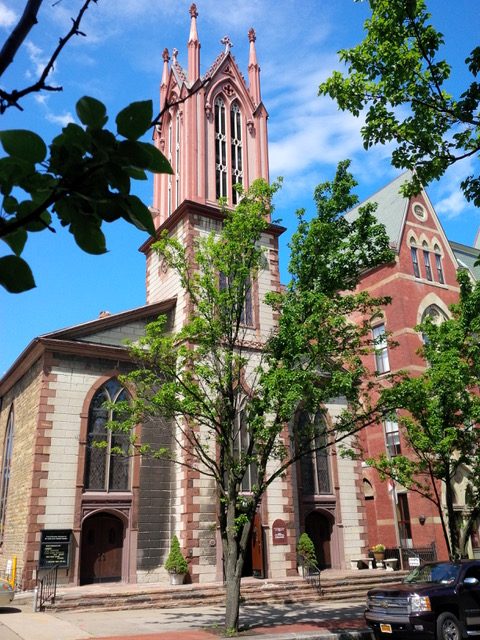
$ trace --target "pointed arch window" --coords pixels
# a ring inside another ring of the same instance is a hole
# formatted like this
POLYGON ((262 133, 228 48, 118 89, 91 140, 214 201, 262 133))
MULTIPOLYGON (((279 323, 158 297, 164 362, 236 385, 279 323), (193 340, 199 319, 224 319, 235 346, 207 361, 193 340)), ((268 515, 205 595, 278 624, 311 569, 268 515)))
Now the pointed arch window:
POLYGON ((430 254, 428 246, 426 242, 423 242, 422 246, 423 252, 425 271, 427 280, 432 281, 433 279, 432 275, 432 271, 430 261, 430 254))
POLYGON ((331 494, 332 490, 330 476, 330 467, 327 446, 328 442, 326 426, 324 420, 323 413, 318 410, 313 419, 313 424, 311 424, 311 417, 307 412, 303 411, 299 418, 299 433, 305 432, 308 429, 313 428, 313 436, 311 442, 311 447, 313 451, 304 455, 301 459, 301 472, 303 492, 306 495, 316 495, 331 494))
POLYGON ((3 450, 0 481, 0 545, 3 544, 6 518, 7 500, 8 496, 13 446, 14 424, 14 417, 13 406, 10 410, 6 429, 3 450))
POLYGON ((181 159, 180 150, 181 138, 180 140, 181 132, 181 121, 180 114, 181 113, 177 112, 176 119, 176 140, 175 147, 176 151, 175 156, 175 173, 176 177, 175 200, 175 205, 177 209, 180 202, 180 165, 181 159))
POLYGON ((443 270, 441 250, 437 244, 434 247, 435 264, 436 266, 438 282, 443 285, 445 282, 443 270))
POLYGON ((415 245, 415 240, 412 238, 410 241, 410 246, 412 262, 414 274, 416 278, 420 278, 420 272, 418 258, 418 251, 416 246, 415 245))
POLYGON ((215 151, 216 173, 216 195, 217 199, 227 197, 227 147, 226 124, 226 113, 225 104, 222 98, 218 97, 215 101, 215 151))
POLYGON ((374 346, 375 364, 375 369, 378 374, 382 374, 390 371, 389 357, 388 352, 388 345, 386 333, 385 324, 382 323, 372 328, 372 334, 374 346))
MULTIPOLYGON (((170 121, 168 129, 168 158, 170 165, 172 165, 173 153, 173 130, 172 121, 170 121)), ((173 195, 172 193, 173 187, 172 176, 170 173, 168 176, 168 215, 169 217, 172 213, 173 200, 172 202, 173 195)))
MULTIPOLYGON (((253 455, 253 450, 251 446, 251 436, 248 423, 246 419, 246 403, 247 399, 244 393, 238 392, 236 400, 237 404, 235 432, 233 452, 236 460, 241 460, 250 454, 253 455)), ((258 472, 256 463, 252 461, 247 465, 246 470, 241 483, 241 491, 247 493, 252 492, 254 486, 258 481, 258 472)))
POLYGON ((232 187, 232 204, 238 204, 239 195, 234 186, 237 184, 243 184, 242 130, 241 113, 238 103, 234 102, 231 107, 230 116, 231 155, 232 163, 231 177, 232 187))
POLYGON ((107 430, 107 423, 115 417, 115 410, 105 408, 105 402, 118 403, 129 399, 129 395, 116 379, 112 378, 96 392, 90 405, 89 414, 84 485, 85 491, 100 491, 111 492, 128 491, 130 484, 130 460, 128 456, 130 440, 130 433, 107 430))

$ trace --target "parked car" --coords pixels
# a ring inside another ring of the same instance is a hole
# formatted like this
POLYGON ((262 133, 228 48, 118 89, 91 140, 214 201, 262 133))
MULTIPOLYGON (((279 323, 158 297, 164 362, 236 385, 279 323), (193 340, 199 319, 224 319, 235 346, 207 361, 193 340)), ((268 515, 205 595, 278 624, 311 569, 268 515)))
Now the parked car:
POLYGON ((427 638, 439 640, 459 640, 463 638, 480 635, 480 561, 469 560, 457 562, 441 562, 429 563, 414 569, 401 584, 370 590, 367 595, 367 606, 365 612, 365 618, 376 639, 394 639, 427 638))
POLYGON ((0 578, 0 607, 4 607, 9 605, 13 601, 14 597, 14 589, 10 583, 5 580, 0 578))

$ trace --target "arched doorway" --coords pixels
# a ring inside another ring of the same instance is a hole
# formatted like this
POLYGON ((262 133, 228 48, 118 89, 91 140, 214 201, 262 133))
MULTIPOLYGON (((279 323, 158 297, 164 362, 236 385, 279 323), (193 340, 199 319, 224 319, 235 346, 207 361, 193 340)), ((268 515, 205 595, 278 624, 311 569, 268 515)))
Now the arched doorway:
POLYGON ((124 526, 122 520, 113 514, 102 512, 93 515, 84 520, 82 528, 81 541, 80 576, 80 584, 122 581, 122 563, 124 532, 124 526))
POLYGON ((305 518, 305 530, 314 543, 317 559, 317 564, 320 569, 331 568, 332 564, 331 553, 332 519, 323 513, 317 511, 313 511, 305 518))

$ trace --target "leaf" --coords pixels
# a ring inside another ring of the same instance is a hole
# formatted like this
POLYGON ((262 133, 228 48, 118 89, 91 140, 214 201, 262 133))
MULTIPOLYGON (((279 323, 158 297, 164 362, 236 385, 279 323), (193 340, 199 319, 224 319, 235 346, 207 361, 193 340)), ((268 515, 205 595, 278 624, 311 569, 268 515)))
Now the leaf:
POLYGON ((98 224, 90 222, 85 219, 80 222, 75 222, 70 225, 70 231, 74 236, 76 242, 79 247, 86 252, 95 255, 106 253, 106 246, 105 237, 98 224))
POLYGON ((26 242, 27 238, 27 233, 25 229, 21 228, 3 237, 3 239, 6 243, 12 250, 18 257, 22 252, 26 242))
POLYGON ((46 158, 47 148, 45 143, 41 137, 35 133, 28 130, 19 129, 15 130, 0 131, 0 140, 5 151, 9 155, 29 162, 36 163, 42 162, 46 158))
POLYGON ((76 111, 79 118, 83 124, 90 128, 101 129, 107 121, 108 117, 106 114, 106 108, 104 104, 95 98, 84 96, 76 103, 76 111))
POLYGON ((167 159, 157 147, 150 143, 146 143, 138 142, 149 154, 151 159, 150 164, 146 168, 154 173, 162 173, 169 174, 173 175, 173 171, 171 165, 167 159))
POLYGON ((20 293, 36 287, 35 282, 29 265, 21 258, 17 256, 5 256, 0 259, 0 283, 5 289, 11 293, 20 293))
POLYGON ((153 115, 153 104, 151 100, 146 101, 133 102, 117 114, 116 120, 117 128, 118 133, 130 140, 136 140, 146 132, 150 128, 153 115))
POLYGON ((138 228, 143 231, 147 231, 150 235, 155 236, 155 229, 150 211, 148 208, 137 196, 131 195, 126 198, 125 200, 127 207, 123 217, 134 224, 138 228))

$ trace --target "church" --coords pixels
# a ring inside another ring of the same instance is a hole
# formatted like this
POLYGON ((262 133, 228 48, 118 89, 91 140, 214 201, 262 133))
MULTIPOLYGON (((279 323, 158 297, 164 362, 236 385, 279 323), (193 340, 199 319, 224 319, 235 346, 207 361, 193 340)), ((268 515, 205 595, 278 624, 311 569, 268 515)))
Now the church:
MULTIPOLYGON (((215 486, 200 475, 162 460, 121 457, 111 454, 126 435, 108 432, 105 425, 111 415, 104 407, 105 400, 116 403, 129 397, 118 376, 133 367, 125 340, 134 341, 144 334, 146 324, 164 313, 171 327, 179 329, 187 319, 188 307, 180 282, 151 246, 150 239, 141 248, 146 260, 146 305, 120 313, 104 315, 85 323, 39 336, 28 345, 0 381, 0 571, 6 571, 16 557, 18 586, 29 589, 49 567, 60 565, 59 579, 63 584, 79 585, 97 582, 167 582, 167 574, 163 566, 173 535, 177 535, 189 565, 189 577, 193 583, 223 581, 223 564, 215 507, 215 486), (102 448, 93 446, 98 440, 107 444, 102 448)), ((171 163, 173 175, 155 175, 152 214, 157 233, 168 231, 189 248, 198 236, 220 228, 223 218, 218 202, 221 197, 232 208, 237 202, 236 183, 247 187, 257 178, 269 179, 267 112, 262 100, 254 29, 248 32, 249 59, 246 79, 236 64, 228 37, 222 40, 222 49, 205 74, 200 76, 200 48, 196 7, 192 4, 185 67, 181 65, 179 51, 164 51, 160 93, 161 119, 154 133, 155 143, 171 163)), ((360 462, 344 459, 332 452, 308 461, 313 472, 308 483, 300 464, 270 486, 255 520, 249 554, 243 574, 263 578, 285 578, 298 574, 296 543, 304 530, 312 537, 321 567, 350 568, 350 560, 366 554, 369 542, 360 462)), ((253 286, 246 321, 252 352, 258 352, 276 319, 264 300, 266 292, 280 290, 278 238, 285 229, 271 222, 262 238, 267 263, 253 286)), ((169 441, 171 425, 159 421, 138 427, 138 439, 161 446, 169 441)), ((326 408, 332 420, 346 403, 339 397, 326 408)))

